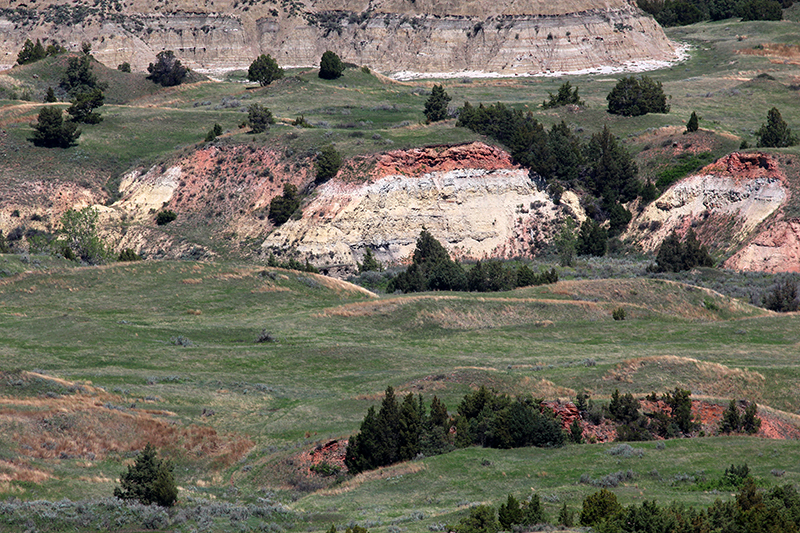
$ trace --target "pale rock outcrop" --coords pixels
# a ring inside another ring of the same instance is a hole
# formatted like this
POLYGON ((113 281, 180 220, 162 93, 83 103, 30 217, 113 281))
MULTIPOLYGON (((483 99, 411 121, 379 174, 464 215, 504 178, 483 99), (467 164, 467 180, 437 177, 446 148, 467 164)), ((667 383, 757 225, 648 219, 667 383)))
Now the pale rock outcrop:
POLYGON ((400 263, 408 261, 423 226, 432 233, 455 256, 463 258, 508 257, 527 255, 550 240, 566 216, 583 217, 583 212, 574 212, 570 205, 578 205, 573 193, 566 193, 567 202, 557 207, 526 171, 512 164, 507 153, 481 143, 441 150, 437 157, 435 149, 390 152, 380 160, 371 180, 361 183, 344 182, 335 179, 319 187, 312 202, 306 206, 301 220, 291 220, 273 232, 262 245, 264 253, 281 253, 290 249, 324 269, 352 271, 368 246, 382 263, 400 263))
POLYGON ((605 67, 642 69, 678 59, 675 44, 669 41, 657 23, 628 0, 573 0, 565 2, 546 2, 542 0, 468 1, 401 0, 343 1, 323 0, 300 2, 251 3, 226 0, 195 2, 180 0, 163 4, 154 0, 135 0, 122 4, 122 13, 104 3, 98 4, 85 0, 39 0, 33 10, 24 9, 9 0, 0 0, 0 8, 12 9, 0 15, 0 64, 10 68, 26 38, 56 40, 76 52, 84 41, 93 43, 93 56, 112 68, 125 61, 142 72, 161 50, 173 50, 178 58, 190 68, 210 72, 245 68, 261 53, 270 53, 283 66, 316 66, 324 50, 334 50, 346 61, 364 65, 383 73, 452 73, 457 72, 515 74, 574 71, 605 67))
POLYGON ((182 170, 180 166, 173 166, 162 172, 160 167, 154 167, 144 174, 137 170, 126 174, 121 181, 119 190, 122 198, 114 206, 127 213, 135 220, 140 221, 146 217, 152 217, 152 212, 162 209, 164 205, 168 204, 179 185, 182 177, 182 170))
POLYGON ((751 238, 754 230, 768 217, 782 206, 787 197, 786 183, 776 161, 770 156, 763 154, 747 154, 733 153, 706 167, 696 174, 683 179, 673 185, 632 220, 623 238, 637 242, 646 251, 656 251, 665 237, 675 230, 683 232, 693 225, 699 226, 697 230, 702 240, 707 241, 724 231, 725 247, 733 248, 751 238))
POLYGON ((800 272, 800 220, 794 219, 787 221, 780 221, 771 225, 764 231, 758 235, 742 249, 731 257, 722 265, 726 268, 746 271, 781 272, 800 272))

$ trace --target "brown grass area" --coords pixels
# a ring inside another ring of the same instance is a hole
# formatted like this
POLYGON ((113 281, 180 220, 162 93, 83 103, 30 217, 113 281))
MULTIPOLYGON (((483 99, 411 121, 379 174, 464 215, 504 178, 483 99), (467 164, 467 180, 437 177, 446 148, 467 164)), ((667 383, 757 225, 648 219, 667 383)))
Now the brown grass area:
POLYGON ((3 486, 11 481, 24 481, 40 483, 52 476, 48 473, 30 466, 24 460, 18 459, 12 460, 0 459, 0 493, 3 492, 3 486))
MULTIPOLYGON (((85 457, 103 458, 109 454, 139 451, 149 442, 169 455, 203 461, 211 469, 226 467, 240 458, 254 445, 247 437, 233 434, 221 435, 212 427, 193 425, 184 426, 160 417, 175 415, 166 411, 117 408, 113 406, 122 399, 88 385, 79 385, 80 389, 77 393, 52 398, 44 396, 24 398, 0 397, 0 432, 16 445, 19 456, 48 460, 85 457)), ((0 480, 27 480, 43 475, 19 464, 3 462, 0 466, 0 480)), ((75 383, 27 372, 20 372, 23 379, 38 377, 56 382, 67 387, 76 387, 75 383)))
POLYGON ((275 285, 271 283, 267 283, 257 288, 252 290, 251 293, 260 293, 281 292, 294 292, 288 288, 275 285))
POLYGON ((181 279, 181 283, 189 285, 194 285, 201 284, 203 280, 200 278, 186 278, 182 280, 181 279))
POLYGON ((800 45, 768 43, 757 45, 761 48, 752 48, 737 50, 737 53, 745 55, 752 55, 777 58, 783 62, 788 61, 792 64, 800 64, 800 45))
POLYGON ((760 399, 765 377, 757 372, 735 368, 731 368, 721 364, 701 361, 693 358, 680 357, 668 355, 636 358, 621 363, 607 373, 602 379, 630 383, 640 382, 659 374, 667 374, 672 378, 671 382, 679 383, 674 379, 685 382, 679 386, 689 387, 694 390, 701 390, 704 395, 727 398, 733 397, 753 399, 760 399))
POLYGON ((422 326, 433 323, 445 329, 460 329, 464 330, 485 329, 525 324, 543 327, 553 326, 553 322, 549 320, 540 320, 540 313, 521 306, 508 305, 498 309, 486 309, 476 308, 470 311, 461 310, 450 307, 444 307, 440 309, 431 311, 424 310, 419 312, 413 322, 413 326, 422 326))
MULTIPOLYGON (((553 321, 542 317, 541 314, 552 315, 552 311, 525 308, 524 304, 533 304, 578 307, 584 311, 599 316, 608 314, 595 302, 539 298, 479 297, 474 300, 479 303, 506 303, 504 307, 482 309, 478 306, 472 306, 471 310, 463 310, 448 306, 435 310, 421 310, 413 323, 416 327, 432 322, 449 329, 465 329, 498 327, 531 323, 544 327, 553 326, 553 321)), ((371 316, 390 316, 404 306, 423 301, 438 302, 446 301, 461 302, 470 302, 466 299, 455 295, 418 295, 372 301, 351 303, 323 310, 318 316, 362 317, 371 316)))
POLYGON ((575 389, 559 386, 551 381, 544 379, 535 380, 529 377, 524 377, 514 388, 514 394, 519 395, 530 394, 534 397, 549 399, 559 398, 566 399, 573 398, 576 393, 575 389))

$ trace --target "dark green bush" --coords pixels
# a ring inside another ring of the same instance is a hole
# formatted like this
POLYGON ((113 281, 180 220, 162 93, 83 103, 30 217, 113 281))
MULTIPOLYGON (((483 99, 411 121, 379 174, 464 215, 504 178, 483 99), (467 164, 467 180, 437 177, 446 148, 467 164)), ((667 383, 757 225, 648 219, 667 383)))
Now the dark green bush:
POLYGON ((164 210, 157 213, 156 220, 156 225, 162 226, 170 223, 176 219, 177 215, 174 211, 168 210, 164 210))
POLYGON ((650 272, 678 272, 698 267, 708 267, 713 266, 713 261, 706 246, 702 245, 697 239, 694 231, 690 229, 682 243, 674 230, 661 244, 656 259, 656 264, 647 268, 650 272))
POLYGON ((341 155, 331 144, 322 148, 315 162, 315 183, 323 183, 336 176, 343 163, 341 155))
POLYGON ((699 120, 697 116, 696 112, 693 111, 686 125, 686 132, 696 132, 699 127, 699 120))
POLYGON ((251 132, 255 134, 262 133, 268 130, 270 125, 275 123, 274 117, 268 108, 257 103, 253 103, 248 108, 248 119, 247 124, 251 127, 251 132))
POLYGON ((71 106, 67 109, 67 113, 71 115, 74 122, 88 124, 98 124, 103 120, 99 113, 94 112, 94 110, 104 105, 104 94, 99 88, 95 88, 89 91, 77 94, 73 100, 71 106))
POLYGON ((428 123, 440 121, 444 120, 448 118, 448 105, 452 98, 447 94, 442 85, 434 85, 430 96, 425 104, 424 113, 428 123))
POLYGON ((248 72, 248 81, 257 81, 262 86, 268 85, 273 81, 280 79, 284 76, 284 71, 270 55, 261 54, 258 58, 253 61, 249 67, 248 72))
POLYGON ((276 225, 281 225, 290 219, 300 205, 300 198, 296 186, 287 182, 283 188, 283 194, 279 196, 275 196, 270 202, 269 219, 276 225))
POLYGON ((70 146, 77 140, 81 133, 76 124, 70 121, 63 121, 62 110, 56 107, 45 107, 40 110, 34 129, 35 130, 31 139, 36 146, 51 147, 59 147, 66 148, 70 146))
POLYGON ((154 504, 165 507, 173 506, 177 498, 178 490, 173 473, 173 467, 170 462, 158 459, 155 448, 148 443, 144 449, 137 457, 134 464, 128 467, 127 471, 120 476, 120 486, 114 489, 114 497, 126 500, 137 500, 145 505, 154 504))
POLYGON ((798 141, 797 137, 792 134, 791 130, 783 119, 779 110, 774 107, 768 111, 767 123, 762 125, 755 135, 759 138, 757 145, 759 147, 785 147, 794 146, 798 141))
POLYGON ((176 86, 182 84, 187 75, 188 71, 175 56, 173 50, 165 50, 157 54, 156 59, 156 63, 150 63, 147 69, 149 74, 148 78, 154 82, 165 87, 176 86))
POLYGON ((319 75, 320 78, 331 80, 341 77, 345 69, 345 67, 338 55, 331 51, 327 51, 321 56, 319 75))
POLYGON ((571 84, 567 81, 560 87, 556 95, 548 93, 549 97, 548 101, 543 102, 542 106, 546 109, 559 107, 567 105, 583 105, 583 101, 581 101, 578 95, 578 87, 572 88, 571 84))
POLYGON ((138 255, 135 251, 130 248, 126 248, 121 252, 118 257, 118 261, 123 262, 139 261, 143 258, 138 255))
POLYGON ((666 99, 661 82, 657 82, 646 76, 637 77, 632 76, 622 78, 607 96, 609 113, 626 116, 640 116, 649 113, 668 113, 670 108, 666 103, 666 99))

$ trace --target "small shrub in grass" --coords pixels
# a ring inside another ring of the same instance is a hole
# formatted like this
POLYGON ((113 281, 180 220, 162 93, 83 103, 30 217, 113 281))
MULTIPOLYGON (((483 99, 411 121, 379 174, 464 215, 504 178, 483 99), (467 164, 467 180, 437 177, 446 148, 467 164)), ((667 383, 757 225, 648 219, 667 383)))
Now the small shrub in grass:
POLYGON ((559 525, 566 527, 573 527, 574 523, 574 511, 568 508, 565 502, 560 509, 557 521, 559 525))
POLYGON ((626 318, 626 313, 624 308, 622 307, 616 307, 612 312, 612 314, 613 320, 618 321, 624 321, 626 318))
POLYGON ((278 339, 265 329, 260 333, 255 342, 257 343, 274 342, 278 342, 278 339))
POLYGON ((194 345, 192 341, 182 336, 178 336, 176 337, 170 337, 170 341, 173 345, 187 347, 194 345))
POLYGON ((130 248, 127 248, 121 252, 118 257, 118 261, 123 262, 139 261, 143 258, 130 248))
MULTIPOLYGON (((163 507, 171 507, 177 499, 178 490, 173 473, 173 467, 170 462, 158 459, 155 448, 148 443, 145 448, 137 457, 134 464, 128 467, 127 471, 120 477, 120 486, 114 489, 114 496, 124 500, 136 500, 145 505, 153 503, 163 507)), ((166 523, 162 524, 159 519, 159 527, 165 527, 166 523)))
POLYGON ((156 217, 156 221, 157 225, 162 226, 170 223, 177 219, 177 214, 173 211, 169 210, 165 210, 159 212, 156 217))
POLYGON ((461 519, 454 529, 455 533, 497 533, 500 529, 500 525, 497 519, 496 511, 493 507, 486 505, 480 505, 470 509, 469 516, 461 519))
POLYGON ((330 463, 324 461, 320 463, 312 465, 309 469, 313 472, 326 477, 333 476, 337 475, 341 470, 341 468, 335 465, 331 465, 330 463))
POLYGON ((247 124, 251 127, 251 132, 255 134, 262 133, 268 130, 270 125, 274 124, 275 120, 271 112, 268 108, 257 103, 253 103, 248 108, 248 117, 247 124))
POLYGON ((603 488, 602 490, 589 496, 584 499, 582 509, 580 516, 580 523, 585 526, 593 526, 597 524, 607 517, 610 517, 620 512, 624 508, 619 504, 615 494, 603 488))

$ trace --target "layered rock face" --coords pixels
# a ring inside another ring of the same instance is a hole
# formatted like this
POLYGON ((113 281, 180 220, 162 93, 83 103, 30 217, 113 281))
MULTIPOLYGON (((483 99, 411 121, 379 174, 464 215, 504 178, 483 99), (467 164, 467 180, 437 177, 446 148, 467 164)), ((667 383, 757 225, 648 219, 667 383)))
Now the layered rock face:
POLYGON ((433 73, 469 71, 515 74, 581 70, 602 67, 622 67, 638 62, 675 60, 675 48, 655 21, 626 0, 550 2, 531 0, 436 2, 429 0, 343 1, 321 0, 302 3, 286 0, 257 4, 228 0, 194 3, 181 0, 164 5, 156 0, 138 0, 122 5, 105 2, 42 0, 32 9, 13 0, 0 0, 0 63, 10 67, 26 38, 55 39, 76 50, 82 41, 92 42, 95 57, 112 68, 126 60, 137 70, 144 70, 159 51, 170 48, 190 68, 212 71, 246 68, 259 53, 269 53, 285 66, 316 66, 324 50, 334 50, 346 61, 364 65, 383 73, 433 73))
POLYGON ((401 263, 409 259, 421 230, 425 226, 454 256, 463 258, 508 257, 528 255, 551 240, 564 218, 569 215, 580 219, 584 216, 575 196, 569 192, 563 196, 561 205, 556 206, 545 192, 539 189, 526 170, 513 166, 508 153, 481 143, 444 149, 432 148, 391 152, 382 157, 368 182, 350 183, 334 180, 320 187, 313 201, 304 208, 302 219, 289 221, 271 234, 261 246, 265 254, 294 250, 320 268, 330 271, 352 271, 367 249, 372 249, 377 259, 384 263, 401 263))
POLYGON ((664 238, 673 231, 683 234, 693 227, 701 241, 725 252, 739 250, 724 263, 725 268, 769 272, 800 271, 800 222, 796 220, 780 220, 779 213, 791 193, 785 175, 774 157, 761 153, 747 154, 733 153, 706 167, 700 173, 688 177, 675 184, 634 218, 623 238, 638 243, 645 251, 656 252, 664 238), (767 219, 774 221, 765 226, 767 219))

